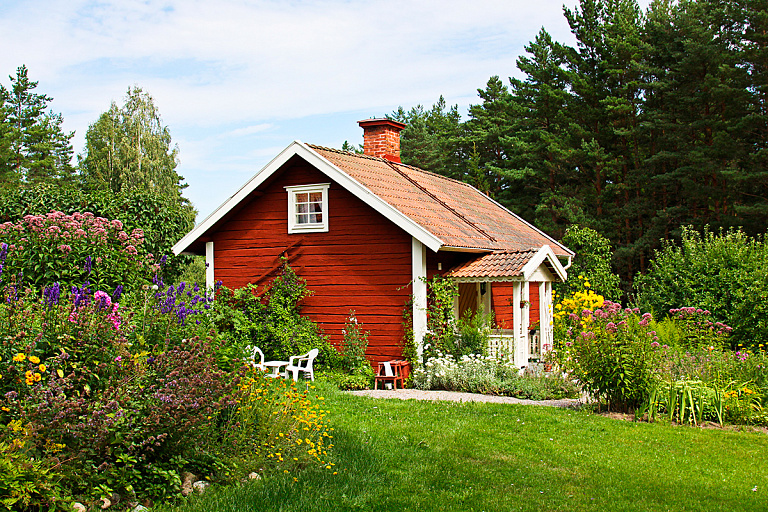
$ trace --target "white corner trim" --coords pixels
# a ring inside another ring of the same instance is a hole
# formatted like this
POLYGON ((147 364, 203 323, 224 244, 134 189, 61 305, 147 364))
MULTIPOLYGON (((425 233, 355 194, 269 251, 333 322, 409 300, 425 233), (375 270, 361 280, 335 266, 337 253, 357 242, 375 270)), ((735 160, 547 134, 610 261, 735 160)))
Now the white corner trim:
POLYGON ((427 331, 427 285, 426 280, 427 276, 426 253, 426 247, 416 237, 412 237, 412 272, 413 306, 412 315, 414 340, 419 358, 420 359, 423 352, 423 338, 427 331))
POLYGON ((210 290, 214 288, 215 281, 214 262, 214 242, 210 241, 211 242, 206 242, 205 251, 206 249, 206 268, 205 273, 206 289, 210 290))
POLYGON ((379 197, 366 187, 300 141, 294 141, 282 151, 206 218, 173 246, 172 251, 177 255, 183 252, 196 240, 205 233, 249 195, 254 190, 282 167, 292 156, 299 156, 320 171, 412 236, 416 238, 435 253, 443 244, 442 240, 379 197))
POLYGON ((523 277, 525 281, 529 281, 531 277, 538 267, 546 260, 548 260, 554 270, 556 275, 564 282, 567 278, 567 272, 563 267, 559 260, 549 245, 543 245, 531 259, 523 266, 522 271, 523 277))

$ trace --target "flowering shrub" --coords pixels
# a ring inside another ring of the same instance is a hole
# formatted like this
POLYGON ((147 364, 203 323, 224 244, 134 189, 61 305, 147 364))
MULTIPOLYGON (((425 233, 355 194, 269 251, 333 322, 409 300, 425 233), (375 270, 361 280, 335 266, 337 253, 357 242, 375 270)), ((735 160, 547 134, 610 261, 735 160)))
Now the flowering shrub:
POLYGON ((439 354, 435 357, 429 358, 425 364, 417 366, 414 372, 413 383, 417 389, 435 389, 511 396, 541 400, 576 396, 577 391, 574 385, 558 377, 528 376, 520 377, 518 368, 509 360, 474 354, 467 355, 457 358, 450 354, 439 354))
POLYGON ((16 509, 63 508, 72 497, 92 505, 116 492, 131 502, 180 496, 182 471, 190 471, 226 481, 258 468, 288 469, 312 462, 333 468, 328 456, 329 436, 322 409, 306 394, 277 381, 245 373, 240 354, 215 339, 196 336, 212 325, 213 302, 199 288, 182 284, 165 288, 158 277, 155 291, 150 285, 131 294, 123 294, 120 286, 112 295, 85 285, 67 290, 56 282, 38 295, 9 286, 2 289, 0 304, 0 468, 13 464, 19 470, 0 477, 0 501, 15 504, 16 509))
POLYGON ((732 328, 721 322, 713 322, 710 318, 711 314, 708 310, 704 310, 700 308, 685 307, 669 309, 670 318, 674 319, 679 335, 676 341, 684 348, 689 349, 712 348, 721 349, 726 347, 732 328))
POLYGON ((88 280, 93 286, 107 290, 114 290, 120 283, 127 283, 130 288, 147 281, 155 267, 152 255, 143 251, 144 233, 140 228, 127 232, 121 221, 98 217, 89 212, 66 215, 61 212, 52 212, 45 215, 28 215, 16 223, 8 222, 0 225, 0 258, 2 262, 2 271, 5 276, 22 275, 25 283, 39 289, 56 281, 67 287, 88 280))
POLYGON ((326 422, 326 412, 321 406, 323 398, 312 393, 310 387, 300 392, 295 382, 265 377, 259 370, 251 370, 241 382, 237 413, 233 416, 228 434, 233 444, 242 445, 250 451, 254 459, 251 464, 275 463, 272 470, 287 473, 293 472, 309 465, 318 465, 332 471, 336 463, 331 462, 328 450, 332 448, 333 429, 326 422))
POLYGON ((659 345, 657 333, 651 328, 651 313, 640 314, 638 309, 622 309, 619 304, 603 300, 602 306, 594 309, 585 308, 578 312, 570 312, 560 328, 566 331, 564 336, 555 340, 556 346, 551 355, 564 371, 580 382, 587 391, 606 403, 610 410, 633 410, 645 402, 655 383, 655 372, 659 359, 659 345))

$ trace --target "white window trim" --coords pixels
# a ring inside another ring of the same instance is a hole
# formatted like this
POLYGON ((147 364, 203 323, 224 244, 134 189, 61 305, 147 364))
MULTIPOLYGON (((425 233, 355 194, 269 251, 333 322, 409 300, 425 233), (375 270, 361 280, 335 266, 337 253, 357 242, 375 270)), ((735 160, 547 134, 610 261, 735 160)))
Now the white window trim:
POLYGON ((331 183, 316 184, 293 186, 288 186, 284 187, 288 194, 288 234, 311 232, 327 232, 329 228, 328 201, 328 190, 331 183), (303 193, 311 193, 313 192, 321 192, 322 196, 322 222, 311 224, 300 224, 296 223, 296 194, 303 193))

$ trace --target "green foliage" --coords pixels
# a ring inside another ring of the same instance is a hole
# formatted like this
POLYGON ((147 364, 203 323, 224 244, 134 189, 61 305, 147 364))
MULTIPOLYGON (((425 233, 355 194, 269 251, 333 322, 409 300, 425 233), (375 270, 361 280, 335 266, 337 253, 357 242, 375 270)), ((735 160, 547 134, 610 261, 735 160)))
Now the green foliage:
POLYGON ((48 510, 72 510, 68 500, 62 498, 62 490, 59 484, 54 462, 50 460, 37 460, 30 452, 25 433, 20 421, 10 423, 7 428, 12 432, 13 441, 9 443, 0 440, 0 508, 8 511, 29 509, 39 507, 48 510))
POLYGON ((71 161, 73 151, 71 143, 74 132, 67 134, 62 129, 63 120, 60 114, 45 111, 52 98, 46 95, 34 92, 39 82, 29 80, 27 67, 23 65, 17 68, 16 77, 10 76, 11 86, 9 90, 0 84, 0 183, 10 188, 23 183, 50 182, 71 182, 74 171, 71 161))
POLYGON ((431 280, 425 282, 427 286, 427 332, 424 337, 423 348, 423 355, 424 361, 440 352, 444 353, 454 346, 454 342, 456 326, 456 320, 454 316, 454 300, 458 295, 458 285, 450 279, 446 279, 439 275, 435 275, 431 280))
POLYGON ((518 368, 511 361, 478 354, 471 354, 455 357, 450 354, 439 354, 428 359, 425 364, 416 367, 413 377, 413 384, 417 388, 488 394, 538 400, 546 400, 577 397, 578 392, 576 385, 572 382, 557 376, 530 375, 520 376, 518 368))
POLYGON ((140 229, 143 234, 143 251, 159 259, 168 255, 163 271, 167 278, 173 279, 187 263, 190 258, 186 256, 173 256, 171 251, 172 245, 194 226, 194 213, 192 209, 148 192, 139 190, 131 191, 124 194, 115 194, 103 192, 86 192, 73 187, 62 187, 44 183, 20 187, 5 192, 0 198, 0 220, 8 222, 20 222, 27 215, 46 215, 51 212, 62 212, 69 215, 79 212, 91 212, 97 217, 119 220, 123 224, 123 228, 128 234, 140 229))
POLYGON ((690 227, 684 227, 681 243, 668 242, 656 254, 647 272, 636 277, 637 303, 653 311, 654 315, 660 318, 682 304, 699 309, 710 311, 712 318, 728 324, 733 330, 731 341, 734 347, 739 343, 754 347, 768 342, 768 280, 765 276, 765 269, 768 264, 768 247, 762 237, 753 238, 738 230, 721 231, 715 234, 707 229, 700 233, 690 227))
POLYGON ((260 297, 257 288, 250 284, 238 290, 233 291, 223 286, 217 293, 214 324, 223 335, 227 345, 241 352, 248 345, 258 346, 264 353, 267 359, 287 361, 290 356, 306 353, 313 348, 321 350, 315 363, 321 366, 338 367, 338 353, 318 330, 317 326, 309 319, 300 315, 301 301, 311 293, 306 286, 306 282, 297 275, 285 262, 275 279, 263 290, 260 297))
POLYGON ((343 340, 340 349, 340 360, 342 369, 351 375, 360 375, 368 377, 369 383, 374 373, 370 364, 365 355, 368 345, 368 332, 363 330, 356 317, 354 310, 351 310, 343 331, 343 340))
POLYGON ((457 322, 457 333, 452 342, 447 348, 450 353, 457 357, 472 354, 486 354, 492 328, 495 326, 493 312, 486 314, 481 309, 473 313, 467 312, 464 317, 457 322))
POLYGON ((577 225, 570 225, 561 241, 567 247, 575 252, 573 262, 568 271, 569 279, 564 283, 555 283, 555 288, 558 294, 565 295, 574 293, 581 289, 580 275, 590 283, 591 287, 596 293, 609 298, 619 298, 621 294, 619 286, 620 277, 611 270, 612 249, 609 240, 601 235, 595 230, 577 225))
MULTIPOLYGON (((91 507, 116 492, 128 501, 166 500, 180 497, 182 472, 191 470, 215 481, 231 482, 252 471, 294 471, 313 465, 333 468, 328 452, 331 447, 317 396, 243 366, 240 353, 214 336, 205 339, 197 335, 209 331, 214 320, 212 302, 199 288, 180 283, 166 288, 156 275, 155 284, 121 297, 80 287, 68 294, 56 286, 45 288, 42 298, 4 286, 0 307, 0 467, 13 466, 0 475, 0 500, 13 510, 58 509, 75 499, 91 507)), ((283 281, 276 283, 273 304, 303 296, 305 292, 283 281)))
POLYGON ((44 216, 26 216, 16 224, 10 222, 0 225, 0 261, 6 276, 17 276, 19 283, 40 290, 46 285, 56 283, 67 290, 78 283, 87 281, 99 289, 114 290, 125 281, 135 288, 148 281, 156 266, 152 258, 147 256, 143 248, 144 237, 141 229, 126 233, 122 222, 94 216, 92 213, 65 215, 61 212, 52 212, 44 216))
POLYGON ((570 313, 566 321, 568 325, 565 340, 559 340, 552 355, 563 370, 581 383, 584 389, 606 404, 609 410, 633 411, 646 402, 656 383, 655 372, 659 364, 661 352, 657 334, 650 326, 651 313, 639 314, 639 310, 622 309, 619 304, 606 301, 598 308, 593 310, 585 309, 577 313, 570 313))
POLYGON ((186 187, 175 170, 178 164, 178 146, 171 146, 171 136, 167 127, 162 125, 161 117, 152 97, 137 86, 128 88, 123 107, 119 108, 114 102, 87 131, 85 153, 79 157, 80 172, 87 187, 117 193, 122 193, 133 190, 144 190, 171 200, 180 201, 181 190, 186 187))

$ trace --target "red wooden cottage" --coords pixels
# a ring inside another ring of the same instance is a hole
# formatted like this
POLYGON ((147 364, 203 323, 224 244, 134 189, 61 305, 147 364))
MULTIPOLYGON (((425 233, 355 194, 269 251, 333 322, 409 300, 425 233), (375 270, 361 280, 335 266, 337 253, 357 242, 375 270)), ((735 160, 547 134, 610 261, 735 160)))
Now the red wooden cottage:
POLYGON ((551 344, 551 282, 565 279, 572 252, 470 185, 399 163, 399 132, 405 125, 386 119, 372 119, 359 122, 364 131, 364 154, 354 154, 294 141, 216 210, 174 246, 174 253, 205 254, 208 265, 206 278, 208 285, 219 279, 230 288, 252 283, 262 285, 271 279, 284 256, 315 294, 306 299, 302 312, 318 324, 338 347, 345 321, 352 309, 370 333, 368 355, 372 362, 401 358, 404 308, 413 293, 413 327, 418 348, 426 330, 426 290, 424 279, 440 273, 459 282, 460 296, 455 306, 457 315, 483 307, 493 313, 504 337, 496 337, 494 348, 510 355, 514 345, 514 361, 522 367, 528 364, 530 353, 551 344), (531 349, 528 330, 538 328, 540 342, 531 349))

